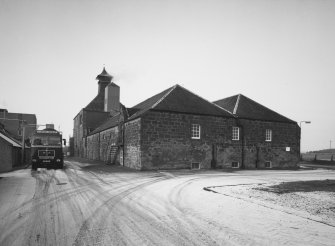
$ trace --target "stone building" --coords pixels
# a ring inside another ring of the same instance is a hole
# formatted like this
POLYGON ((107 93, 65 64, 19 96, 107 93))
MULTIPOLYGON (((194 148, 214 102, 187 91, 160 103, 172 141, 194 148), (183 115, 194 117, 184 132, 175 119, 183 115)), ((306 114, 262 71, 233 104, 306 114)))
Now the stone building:
POLYGON ((241 166, 247 168, 288 168, 293 167, 299 161, 300 151, 300 128, 297 123, 271 110, 243 95, 240 94, 214 102, 216 104, 227 110, 237 117, 238 125, 238 138, 240 138, 243 155, 241 166))
MULTIPOLYGON (((81 109, 79 113, 75 116, 74 121, 73 135, 74 139, 74 156, 87 157, 87 143, 86 138, 88 134, 101 125, 109 116, 111 114, 115 113, 112 107, 119 108, 119 105, 110 103, 110 104, 105 103, 109 95, 111 99, 113 95, 107 92, 109 88, 113 88, 117 91, 118 86, 111 82, 113 78, 110 74, 108 74, 104 68, 101 74, 99 74, 96 78, 98 81, 98 93, 94 99, 85 107, 81 109)), ((117 98, 113 98, 116 101, 120 100, 117 98)))
POLYGON ((242 95, 226 98, 212 103, 191 92, 179 85, 176 85, 153 96, 131 108, 127 108, 119 102, 120 94, 120 88, 111 81, 112 77, 104 70, 98 77, 99 83, 99 110, 93 111, 100 114, 104 117, 89 116, 87 107, 81 110, 74 120, 74 129, 75 155, 95 160, 100 160, 110 163, 116 163, 139 170, 162 169, 195 168, 295 168, 299 159, 300 131, 297 123, 265 107, 242 95))
POLYGON ((125 124, 125 165, 137 169, 158 169, 181 168, 211 168, 215 159, 216 161, 216 167, 230 167, 233 161, 240 162, 240 149, 238 143, 232 139, 232 133, 231 129, 237 124, 236 119, 232 114, 212 103, 196 95, 179 85, 174 86, 133 107, 138 111, 129 117, 125 124), (217 146, 221 146, 220 151, 213 151, 217 146))

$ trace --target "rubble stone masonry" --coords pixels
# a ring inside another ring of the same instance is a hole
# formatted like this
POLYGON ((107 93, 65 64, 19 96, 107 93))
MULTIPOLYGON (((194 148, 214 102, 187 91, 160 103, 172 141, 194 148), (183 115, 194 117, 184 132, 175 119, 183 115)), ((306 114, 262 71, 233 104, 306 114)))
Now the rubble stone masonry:
POLYGON ((106 120, 108 116, 107 112, 92 111, 90 110, 82 109, 77 115, 74 119, 74 127, 73 131, 74 141, 74 152, 75 156, 83 157, 87 158, 88 156, 88 152, 89 152, 87 148, 86 136, 93 130, 99 126, 102 122, 106 120))
POLYGON ((104 131, 100 132, 100 160, 105 162, 110 163, 111 161, 110 155, 111 147, 117 145, 117 143, 119 135, 119 130, 118 126, 111 128, 104 131))
POLYGON ((100 137, 98 132, 97 134, 91 135, 87 137, 87 158, 91 160, 100 160, 100 148, 99 150, 100 144, 100 137))
POLYGON ((236 120, 233 118, 199 115, 165 112, 151 111, 142 116, 141 125, 141 155, 142 169, 164 169, 191 168, 192 163, 198 163, 200 168, 210 168, 214 159, 217 168, 224 167, 231 167, 231 161, 241 162, 241 151, 240 142, 232 140, 232 127, 236 125, 236 120), (200 139, 191 139, 191 130, 192 124, 199 124, 201 127, 201 135, 200 139))
POLYGON ((270 122, 253 120, 240 119, 239 121, 242 128, 244 139, 243 143, 245 166, 247 168, 265 168, 265 162, 271 162, 272 168, 295 168, 299 160, 300 146, 300 127, 295 123, 270 122), (272 132, 272 137, 271 141, 266 141, 265 137, 266 133, 266 129, 270 129, 272 132))
POLYGON ((141 154, 141 148, 140 144, 141 138, 141 118, 139 118, 125 123, 124 142, 124 154, 123 152, 124 158, 124 166, 140 170, 142 169, 141 154))
MULTIPOLYGON (((137 119, 125 123, 124 142, 123 148, 118 157, 118 162, 122 162, 120 158, 124 157, 124 166, 140 170, 191 168, 193 163, 203 169, 216 168, 232 168, 232 162, 238 162, 238 168, 266 168, 265 163, 270 162, 272 168, 295 168, 299 160, 300 129, 296 123, 267 122, 263 121, 220 117, 216 116, 197 115, 157 111, 149 111, 137 119), (191 139, 192 124, 200 124, 200 139, 191 139), (232 140, 232 127, 240 127, 239 140, 232 140), (265 137, 266 129, 272 130, 271 141, 266 141, 265 137)), ((117 126, 87 137, 87 157, 90 159, 110 162, 110 148, 117 145, 121 129, 117 126)))

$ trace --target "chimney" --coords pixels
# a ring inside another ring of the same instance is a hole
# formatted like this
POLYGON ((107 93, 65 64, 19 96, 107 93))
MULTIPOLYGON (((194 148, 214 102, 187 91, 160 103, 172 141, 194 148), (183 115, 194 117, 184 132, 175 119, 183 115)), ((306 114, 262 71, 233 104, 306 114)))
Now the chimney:
POLYGON ((110 112, 112 116, 113 115, 114 115, 120 111, 120 88, 119 86, 112 82, 105 87, 105 91, 104 110, 106 112, 110 112))

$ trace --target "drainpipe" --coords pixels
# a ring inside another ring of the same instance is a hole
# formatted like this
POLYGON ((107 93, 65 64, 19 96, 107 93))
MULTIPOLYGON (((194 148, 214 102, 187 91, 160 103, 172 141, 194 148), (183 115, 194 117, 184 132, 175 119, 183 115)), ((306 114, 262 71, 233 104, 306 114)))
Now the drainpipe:
POLYGON ((125 163, 125 121, 123 121, 122 128, 122 144, 123 152, 122 150, 123 161, 122 166, 126 166, 124 165, 125 163))
POLYGON ((240 122, 238 118, 236 121, 237 125, 241 130, 241 135, 240 133, 241 137, 241 169, 245 169, 244 162, 244 128, 242 124, 240 122))
POLYGON ((101 132, 98 132, 98 159, 100 162, 100 138, 101 132))
POLYGON ((21 153, 22 151, 21 156, 21 164, 23 165, 25 161, 25 133, 26 127, 22 121, 22 148, 21 153))
POLYGON ((256 168, 258 168, 259 158, 259 154, 260 148, 257 144, 256 149, 256 168))

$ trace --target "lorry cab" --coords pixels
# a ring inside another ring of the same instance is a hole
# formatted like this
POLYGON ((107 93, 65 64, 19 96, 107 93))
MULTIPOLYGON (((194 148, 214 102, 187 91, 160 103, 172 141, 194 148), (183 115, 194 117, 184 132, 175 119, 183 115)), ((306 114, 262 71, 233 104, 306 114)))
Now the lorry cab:
POLYGON ((62 169, 64 166, 63 156, 62 135, 61 133, 53 128, 53 125, 47 125, 46 129, 40 130, 36 130, 33 135, 31 139, 31 160, 32 170, 37 170, 37 168, 47 168, 62 169))

